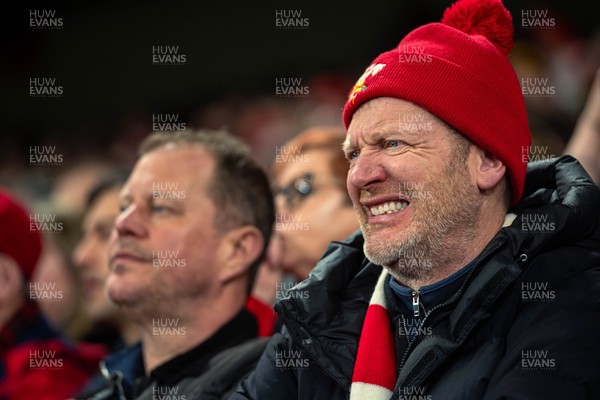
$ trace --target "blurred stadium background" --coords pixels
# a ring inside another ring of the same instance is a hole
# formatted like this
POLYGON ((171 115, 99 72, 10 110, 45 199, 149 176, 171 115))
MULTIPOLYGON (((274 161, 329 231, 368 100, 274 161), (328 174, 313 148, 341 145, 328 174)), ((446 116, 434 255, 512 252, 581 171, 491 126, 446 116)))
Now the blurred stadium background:
MULTIPOLYGON (((190 128, 225 128, 246 139, 266 165, 273 160, 276 147, 301 130, 315 124, 341 124, 341 111, 347 94, 357 77, 376 55, 395 46, 408 31, 424 23, 438 21, 450 0, 408 1, 377 0, 366 2, 292 1, 233 2, 165 1, 130 2, 96 1, 81 2, 26 2, 4 13, 0 72, 2 85, 0 129, 0 181, 33 201, 54 201, 53 194, 68 176, 116 165, 128 165, 135 159, 137 143, 153 129, 153 117, 169 115, 190 128), (63 96, 55 98, 32 98, 29 92, 30 78, 53 78, 63 89, 63 96), (185 64, 161 66, 152 64, 152 46, 176 46, 186 57, 185 64), (30 10, 54 10, 63 21, 62 29, 32 29, 29 25, 30 10), (31 165, 30 146, 53 146, 64 160, 57 165, 31 165), (275 19, 277 10, 298 10, 309 25, 301 29, 278 29, 275 19), (308 89, 306 96, 281 97, 277 93, 277 80, 292 78, 308 89)), ((600 7, 598 2, 545 0, 505 0, 505 4, 513 15, 517 43, 510 58, 520 77, 546 78, 557 94, 547 97, 526 98, 535 143, 549 146, 549 152, 560 154, 572 131, 600 61, 600 7), (550 29, 526 29, 520 21, 523 10, 543 10, 556 24, 550 29)), ((81 184, 70 187, 71 191, 85 187, 81 184)))

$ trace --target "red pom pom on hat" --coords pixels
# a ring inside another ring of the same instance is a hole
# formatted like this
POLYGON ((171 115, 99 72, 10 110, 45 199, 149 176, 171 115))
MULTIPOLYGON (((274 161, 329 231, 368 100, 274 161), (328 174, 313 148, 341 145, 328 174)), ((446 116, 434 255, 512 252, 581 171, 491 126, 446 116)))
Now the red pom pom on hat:
POLYGON ((514 45, 512 18, 510 14, 500 0, 459 0, 445 10, 441 22, 470 35, 482 35, 495 45, 504 55, 508 56, 514 45))

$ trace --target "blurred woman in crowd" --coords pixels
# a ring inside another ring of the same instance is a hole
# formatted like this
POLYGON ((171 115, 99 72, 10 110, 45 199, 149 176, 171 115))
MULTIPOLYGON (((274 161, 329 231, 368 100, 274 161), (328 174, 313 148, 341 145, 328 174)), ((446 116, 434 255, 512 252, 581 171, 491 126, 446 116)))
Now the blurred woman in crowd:
POLYGON ((348 164, 341 149, 346 134, 344 128, 330 127, 314 127, 303 132, 282 146, 277 147, 275 160, 272 168, 275 188, 277 216, 272 255, 274 264, 299 281, 306 278, 331 241, 341 241, 359 228, 351 202, 346 190, 346 177, 348 170, 348 164))

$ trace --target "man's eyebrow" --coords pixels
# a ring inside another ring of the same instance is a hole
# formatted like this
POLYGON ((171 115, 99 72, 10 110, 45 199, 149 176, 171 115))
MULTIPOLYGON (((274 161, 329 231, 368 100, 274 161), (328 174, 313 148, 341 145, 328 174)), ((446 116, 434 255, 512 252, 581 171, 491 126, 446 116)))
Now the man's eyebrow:
MULTIPOLYGON (((407 135, 407 132, 401 130, 396 127, 390 126, 392 127, 384 127, 371 134, 369 138, 368 143, 365 139, 365 145, 373 145, 378 143, 390 136, 397 137, 402 137, 407 135)), ((357 143, 353 143, 350 139, 346 139, 342 146, 342 150, 346 153, 349 151, 358 147, 357 143)))
POLYGON ((381 130, 382 129, 378 130, 369 137, 369 143, 366 144, 376 144, 380 142, 385 138, 391 134, 393 134, 398 133, 397 129, 393 129, 381 130))
POLYGON ((352 149, 356 147, 353 143, 349 142, 351 141, 347 139, 343 142, 342 147, 342 151, 345 153, 352 149))

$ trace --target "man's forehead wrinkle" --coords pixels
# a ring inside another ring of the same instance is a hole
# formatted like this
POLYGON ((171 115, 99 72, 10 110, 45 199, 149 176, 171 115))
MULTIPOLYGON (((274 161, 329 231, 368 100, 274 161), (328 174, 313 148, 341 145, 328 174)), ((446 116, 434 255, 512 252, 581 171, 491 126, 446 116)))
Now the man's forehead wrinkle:
POLYGON ((380 123, 378 123, 370 128, 371 129, 360 131, 359 135, 362 141, 367 145, 374 145, 378 143, 389 135, 398 131, 397 126, 393 125, 387 124, 385 120, 380 123))
MULTIPOLYGON (((348 136, 343 145, 343 149, 346 150, 360 147, 361 142, 367 145, 375 145, 388 135, 393 133, 398 132, 398 122, 395 116, 397 114, 390 110, 390 111, 378 117, 377 121, 373 121, 365 117, 366 123, 358 124, 354 127, 354 132, 348 136)), ((362 105, 356 115, 363 114, 359 111, 366 111, 373 110, 376 105, 371 101, 362 105)), ((389 104, 382 108, 389 108, 389 104)))
POLYGON ((375 131, 374 133, 368 134, 365 132, 362 133, 362 141, 367 145, 374 145, 378 143, 381 139, 381 135, 380 131, 375 131))

